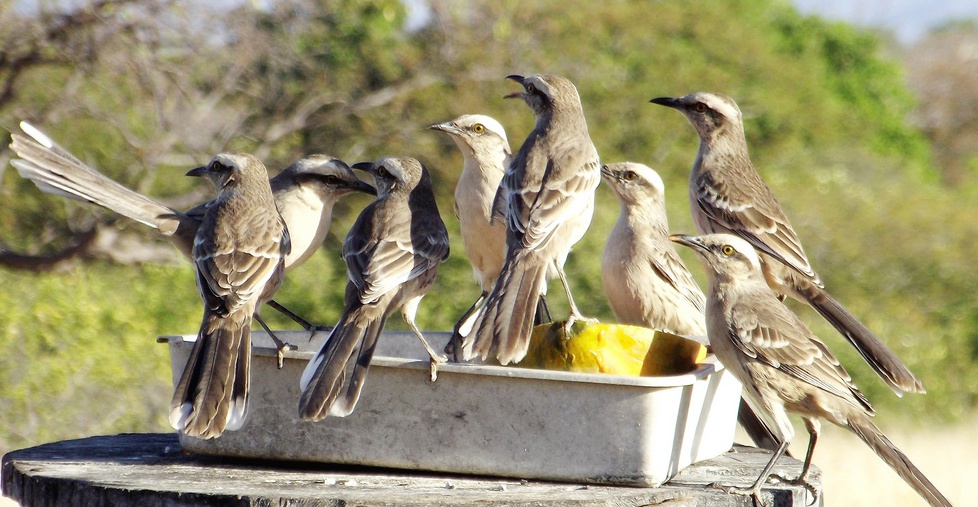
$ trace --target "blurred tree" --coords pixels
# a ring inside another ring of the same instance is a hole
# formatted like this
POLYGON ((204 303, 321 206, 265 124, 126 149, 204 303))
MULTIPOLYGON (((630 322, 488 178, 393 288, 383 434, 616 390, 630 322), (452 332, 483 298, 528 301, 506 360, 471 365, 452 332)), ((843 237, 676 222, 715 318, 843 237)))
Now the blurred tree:
POLYGON ((906 65, 909 85, 919 99, 919 105, 913 121, 922 129, 933 144, 937 167, 945 183, 954 186, 972 182, 978 168, 978 23, 972 21, 954 23, 930 33, 924 39, 907 50, 903 56, 906 65))

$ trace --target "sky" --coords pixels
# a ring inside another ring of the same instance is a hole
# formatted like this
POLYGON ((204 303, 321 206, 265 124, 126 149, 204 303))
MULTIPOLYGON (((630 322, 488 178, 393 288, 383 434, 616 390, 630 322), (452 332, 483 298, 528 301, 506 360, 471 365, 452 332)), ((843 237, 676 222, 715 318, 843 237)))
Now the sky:
POLYGON ((978 19, 978 0, 791 0, 800 12, 807 14, 815 14, 827 19, 849 22, 859 26, 883 28, 892 31, 902 44, 911 44, 916 42, 930 30, 953 20, 968 19, 978 19))

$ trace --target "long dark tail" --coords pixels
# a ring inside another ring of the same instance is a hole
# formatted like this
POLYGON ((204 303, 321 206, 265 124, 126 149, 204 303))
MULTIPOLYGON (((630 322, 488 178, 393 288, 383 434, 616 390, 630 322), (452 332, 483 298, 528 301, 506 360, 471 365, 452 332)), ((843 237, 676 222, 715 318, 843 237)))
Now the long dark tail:
POLYGON ((822 289, 812 283, 802 283, 803 287, 797 288, 799 296, 806 301, 824 318, 843 334, 864 359, 894 392, 898 396, 902 396, 903 392, 925 393, 922 383, 896 355, 888 348, 886 344, 838 302, 822 289))
POLYGON ((343 417, 352 413, 358 401, 375 348, 386 321, 386 313, 379 309, 360 306, 346 310, 321 349, 306 367, 300 382, 302 393, 299 404, 299 416, 305 420, 318 421, 329 415, 343 417))
POLYGON ((242 426, 246 417, 250 380, 251 343, 250 328, 250 313, 245 311, 246 315, 233 315, 223 318, 213 314, 205 315, 197 340, 192 349, 186 366, 172 398, 169 419, 172 426, 190 436, 207 439, 219 436, 226 430, 237 430, 242 426))
POLYGON ((951 507, 951 503, 924 475, 882 432, 869 417, 861 414, 849 418, 848 428, 873 449, 876 454, 881 458, 922 497, 931 505, 937 507, 951 507))
POLYGON ((547 261, 531 252, 521 250, 509 254, 495 285, 484 307, 474 325, 473 331, 463 342, 463 360, 470 360, 478 356, 484 360, 495 350, 497 360, 503 365, 513 362, 519 362, 526 354, 536 312, 536 304, 540 295, 544 292, 547 269, 547 261))

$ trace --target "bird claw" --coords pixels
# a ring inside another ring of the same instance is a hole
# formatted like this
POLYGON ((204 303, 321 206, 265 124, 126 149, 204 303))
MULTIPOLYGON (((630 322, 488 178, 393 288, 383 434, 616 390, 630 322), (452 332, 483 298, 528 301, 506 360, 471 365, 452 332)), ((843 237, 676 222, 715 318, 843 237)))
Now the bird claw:
POLYGON ((281 342, 278 346, 276 351, 277 367, 278 369, 282 369, 284 366, 285 352, 292 350, 298 350, 297 346, 290 344, 286 342, 281 342))
POLYGON ((772 474, 769 480, 776 480, 784 484, 795 486, 803 486, 807 492, 811 493, 812 502, 805 504, 808 505, 814 505, 818 502, 819 494, 818 490, 804 477, 788 478, 779 474, 772 474))
POLYGON ((572 334, 572 329, 574 324, 579 321, 583 322, 589 325, 599 323, 599 320, 594 318, 584 317, 585 316, 571 314, 565 322, 564 325, 564 331, 566 336, 570 337, 572 334))
POLYGON ((730 495, 751 496, 754 505, 757 506, 763 505, 761 498, 760 499, 761 488, 757 487, 745 488, 734 486, 724 485, 717 482, 709 484, 707 487, 720 490, 730 495))
POLYGON ((429 364, 430 374, 430 378, 431 382, 435 382, 437 379, 437 371, 438 365, 442 364, 446 364, 448 360, 445 356, 435 355, 431 355, 429 364))

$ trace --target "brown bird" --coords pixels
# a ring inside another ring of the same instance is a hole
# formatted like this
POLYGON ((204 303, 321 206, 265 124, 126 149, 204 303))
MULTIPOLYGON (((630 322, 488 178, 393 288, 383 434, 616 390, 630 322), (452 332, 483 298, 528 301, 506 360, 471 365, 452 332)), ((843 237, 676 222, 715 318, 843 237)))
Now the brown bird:
POLYGON ((515 156, 501 182, 494 204, 494 218, 505 220, 507 227, 507 255, 501 272, 483 308, 473 326, 473 331, 463 342, 463 359, 486 358, 493 354, 501 364, 520 361, 526 354, 539 298, 546 293, 547 277, 558 276, 571 306, 567 325, 583 318, 572 297, 563 267, 572 246, 580 240, 588 228, 593 214, 595 189, 600 182, 600 164, 597 151, 590 139, 578 91, 568 79, 553 75, 535 75, 527 77, 512 75, 507 78, 522 84, 524 91, 506 95, 522 98, 535 115, 536 125, 515 156))
POLYGON ((225 153, 218 155, 206 166, 191 170, 187 175, 208 177, 218 189, 218 196, 207 209, 193 243, 192 254, 197 276, 197 288, 204 302, 204 313, 200 330, 171 402, 170 422, 173 427, 195 437, 207 439, 219 436, 226 430, 238 430, 245 421, 250 383, 251 338, 250 329, 252 318, 262 303, 268 301, 278 289, 284 276, 284 260, 290 251, 290 238, 283 219, 276 209, 265 166, 254 155, 225 153))
MULTIPOLYGON (((191 259, 194 240, 204 214, 214 201, 210 201, 185 212, 176 210, 119 184, 81 161, 32 125, 22 121, 21 128, 29 137, 14 133, 10 146, 20 158, 10 161, 21 176, 32 181, 44 192, 95 204, 159 230, 187 259, 191 259)), ((372 186, 360 180, 344 162, 328 155, 314 154, 301 159, 269 180, 277 207, 287 225, 292 242, 292 250, 285 258, 286 272, 302 264, 318 250, 328 233, 334 204, 341 198, 355 192, 377 194, 372 186)), ((312 330, 314 326, 272 300, 268 304, 284 313, 308 330, 312 330)), ((287 346, 270 333, 282 352, 287 346)), ((267 330, 269 329, 258 315, 255 319, 267 330)))
POLYGON ((922 383, 877 336, 823 289, 823 284, 811 266, 799 240, 776 198, 755 170, 749 157, 740 108, 731 98, 721 95, 698 92, 679 98, 655 98, 651 102, 676 109, 683 113, 697 132, 700 139, 699 149, 689 180, 690 205, 694 222, 700 234, 727 233, 736 235, 747 241, 759 252, 764 275, 770 287, 778 293, 808 304, 845 336, 888 386, 899 396, 904 392, 925 393, 922 383))
POLYGON ((785 450, 793 435, 793 429, 787 413, 799 414, 804 420, 810 439, 801 474, 788 482, 805 484, 820 429, 820 418, 850 430, 864 442, 932 506, 948 506, 952 505, 909 459, 882 432, 873 421, 874 410, 843 367, 823 342, 811 332, 799 318, 772 293, 765 280, 760 259, 753 247, 746 241, 730 234, 713 234, 697 237, 675 234, 671 239, 696 251, 706 268, 709 284, 706 318, 711 346, 718 359, 743 384, 745 397, 756 410, 770 419, 781 435, 783 442, 754 484, 748 488, 731 487, 730 492, 757 496, 776 461, 785 450))
POLYGON ((419 303, 434 283, 439 264, 449 257, 449 237, 437 207, 428 170, 418 160, 408 157, 385 157, 375 162, 355 164, 355 168, 369 171, 376 179, 378 198, 363 210, 349 232, 343 246, 343 256, 348 266, 344 312, 319 352, 308 364, 300 380, 302 392, 299 404, 299 414, 302 419, 317 421, 329 415, 343 417, 353 412, 360 395, 374 350, 389 314, 399 309, 405 321, 415 333, 430 356, 433 381, 436 374, 436 365, 445 361, 428 344, 414 322, 419 303))

